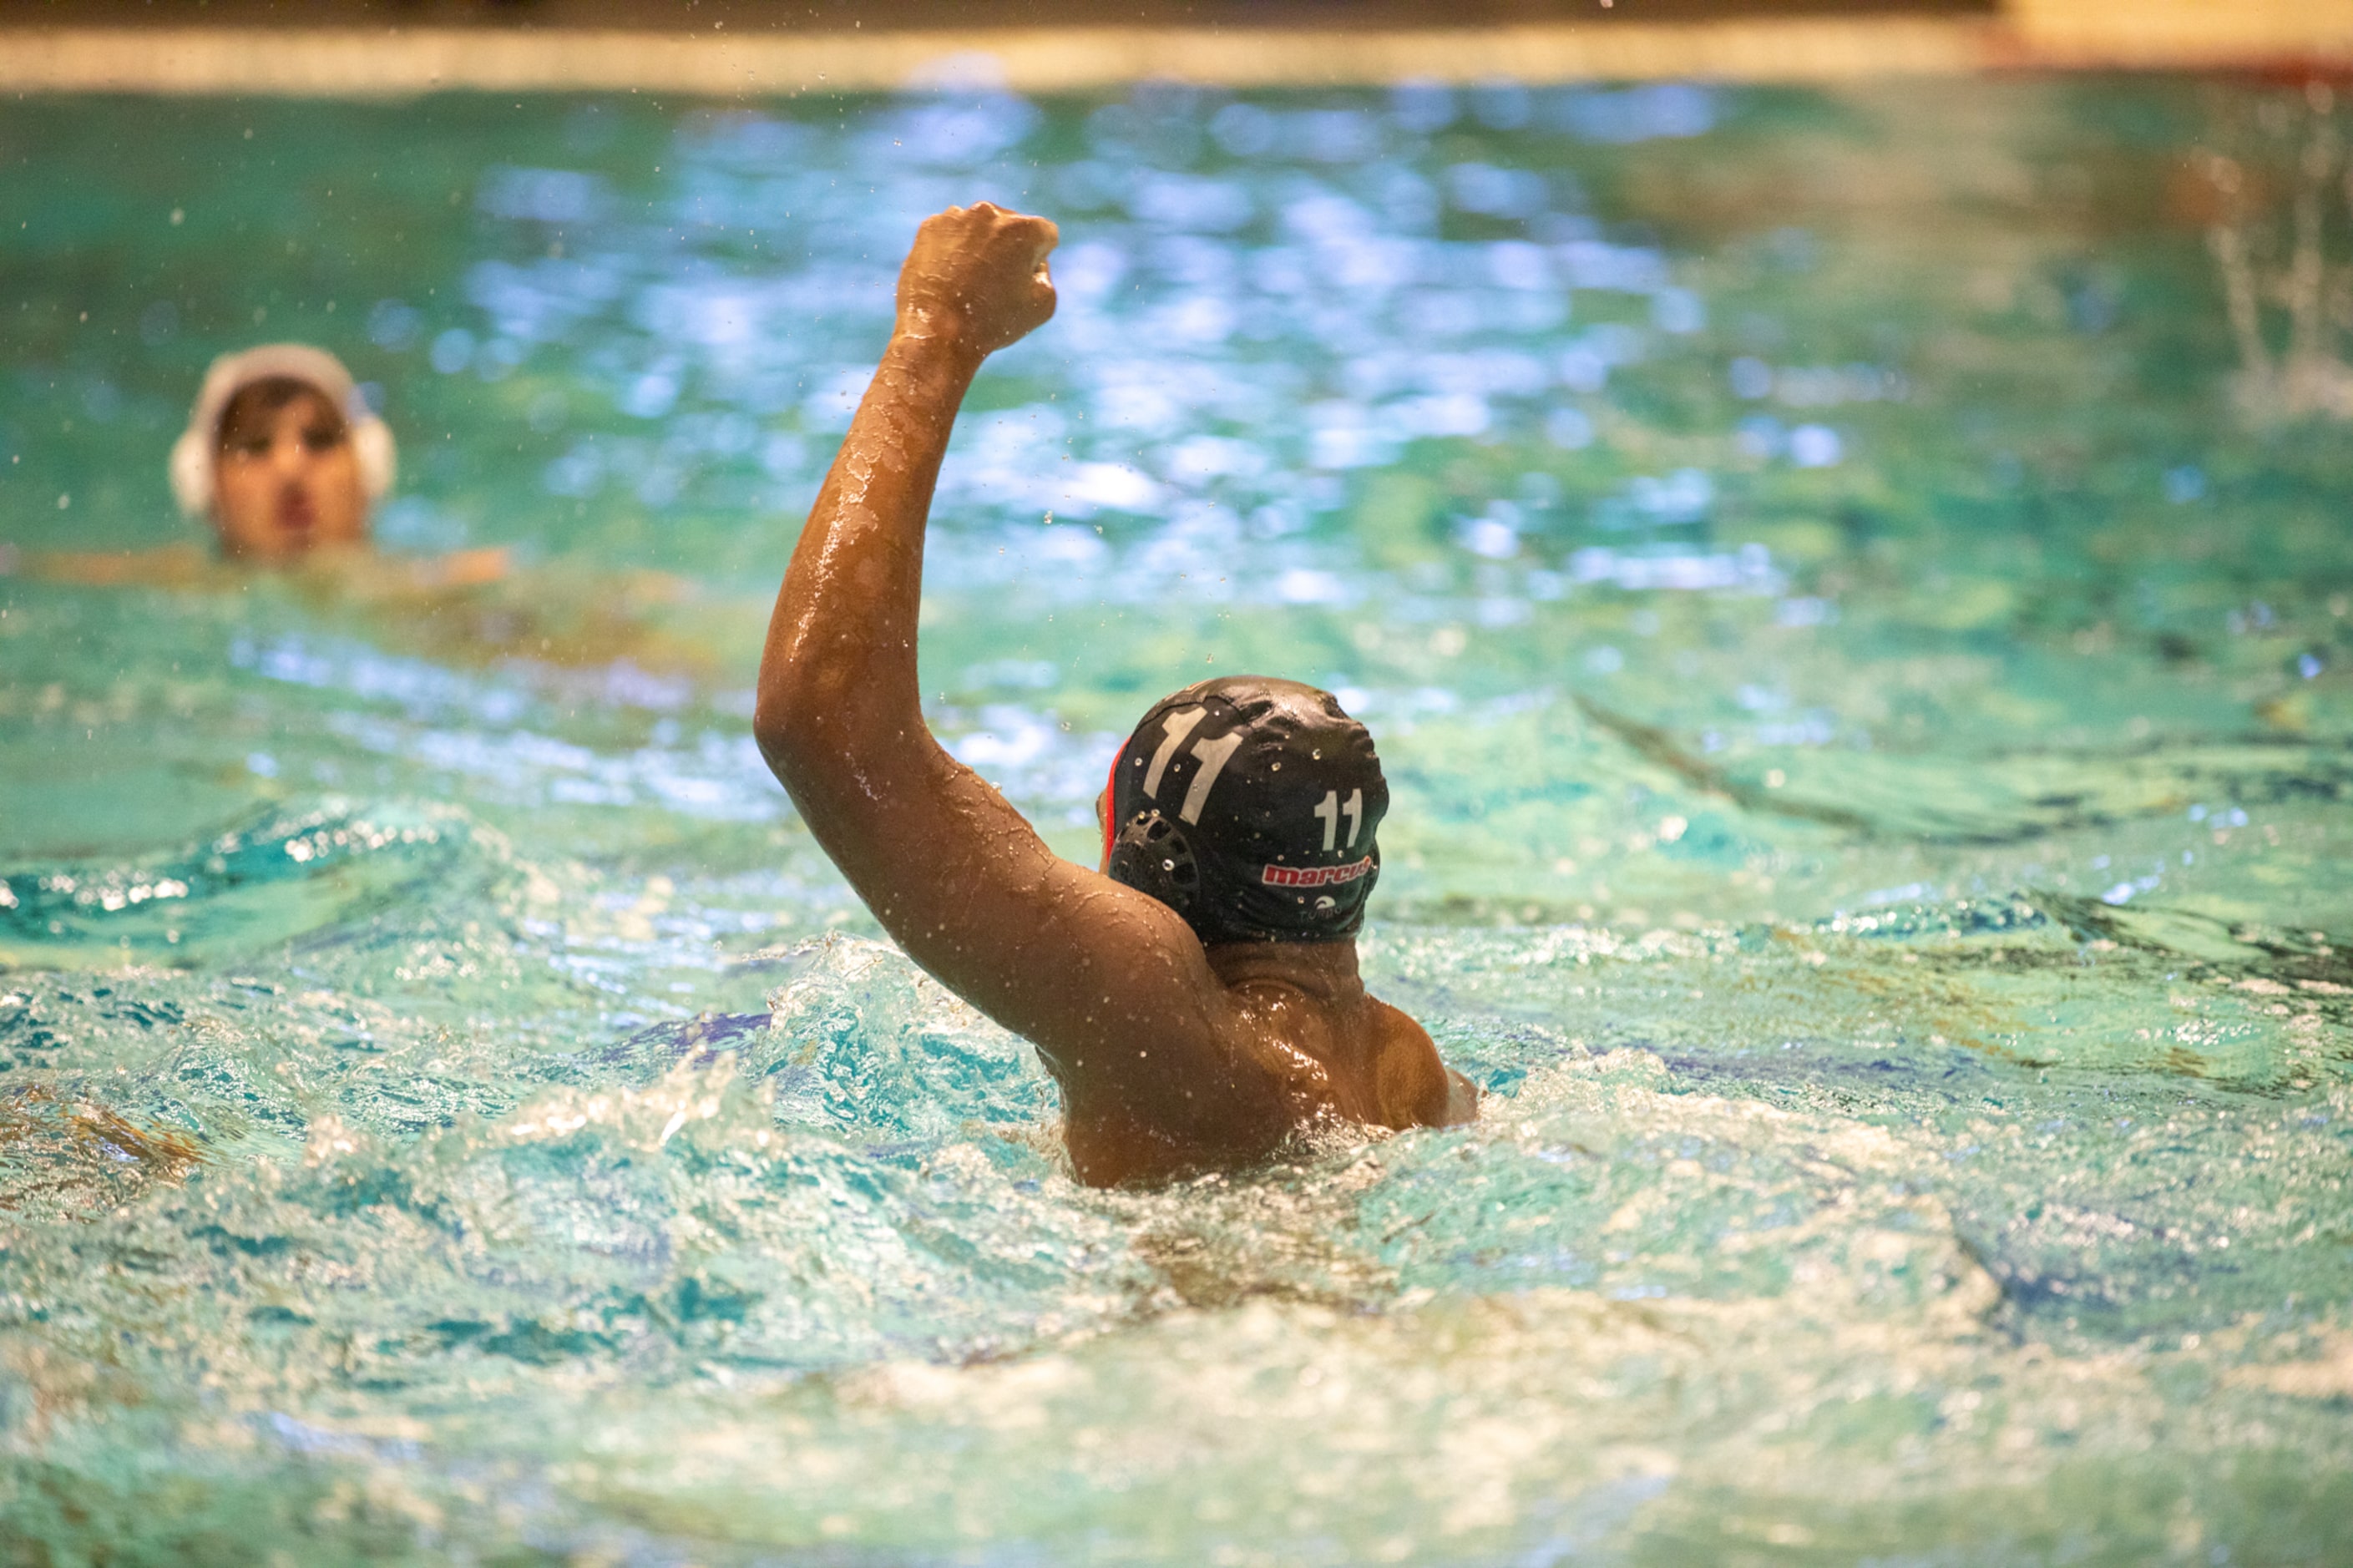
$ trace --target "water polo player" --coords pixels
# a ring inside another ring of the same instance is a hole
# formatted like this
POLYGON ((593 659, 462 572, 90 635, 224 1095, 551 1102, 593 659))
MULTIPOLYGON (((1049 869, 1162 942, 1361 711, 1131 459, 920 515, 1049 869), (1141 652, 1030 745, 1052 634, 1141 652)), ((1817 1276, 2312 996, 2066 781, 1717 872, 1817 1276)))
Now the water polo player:
POLYGON ((315 550, 364 545, 371 510, 392 482, 396 449, 388 428, 357 396, 351 376, 335 355, 308 345, 280 342, 222 356, 209 367, 185 430, 171 453, 170 475, 176 500, 186 515, 209 519, 225 556, 262 562, 283 561, 315 550))
MULTIPOLYGON (((367 550, 372 510, 392 486, 396 447, 388 427, 359 397, 347 370, 332 353, 309 345, 279 342, 222 355, 211 363, 185 428, 170 450, 167 471, 174 496, 185 516, 209 524, 217 548, 209 553, 184 542, 142 550, 0 552, 0 573, 94 586, 237 587, 248 566, 301 566, 365 583, 380 575, 367 550)), ((396 587, 466 585, 492 580, 504 573, 503 552, 465 551, 396 574, 396 587)))
POLYGON ((1048 321, 1055 303, 1044 260, 1057 240, 1052 223, 980 204, 926 219, 899 277, 896 329, 793 553, 771 622, 760 674, 755 731, 765 755, 819 843, 904 951, 962 996, 1034 1043, 1062 1091, 1065 1141, 1078 1175, 1096 1184, 1165 1178, 1263 1158, 1304 1126, 1331 1120, 1400 1129, 1469 1120, 1476 1090, 1445 1066, 1419 1026, 1364 991, 1354 939, 1379 868, 1376 836, 1388 796, 1370 735, 1326 693, 1288 681, 1234 677, 1186 689, 1153 707, 1115 760, 1103 802, 1104 857, 1099 872, 1057 858, 1000 795, 939 746, 921 715, 916 652, 923 537, 933 489, 961 400, 985 358, 1048 321))

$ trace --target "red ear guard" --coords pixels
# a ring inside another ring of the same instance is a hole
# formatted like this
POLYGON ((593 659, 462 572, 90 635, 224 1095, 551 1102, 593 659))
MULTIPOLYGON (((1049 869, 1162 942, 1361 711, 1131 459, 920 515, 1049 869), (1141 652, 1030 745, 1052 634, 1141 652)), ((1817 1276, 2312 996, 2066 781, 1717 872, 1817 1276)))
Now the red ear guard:
POLYGON ((1108 867, 1117 833, 1117 822, 1113 813, 1117 780, 1121 763, 1126 754, 1127 746, 1124 744, 1113 755, 1108 770, 1103 794, 1099 804, 1103 839, 1101 864, 1108 867))

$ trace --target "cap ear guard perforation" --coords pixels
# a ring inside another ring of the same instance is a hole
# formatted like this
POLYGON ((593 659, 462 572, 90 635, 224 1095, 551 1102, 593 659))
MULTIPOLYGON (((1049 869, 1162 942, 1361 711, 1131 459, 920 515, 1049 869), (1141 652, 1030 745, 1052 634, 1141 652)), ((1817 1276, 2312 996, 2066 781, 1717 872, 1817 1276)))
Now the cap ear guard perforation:
POLYGON ((1137 813, 1117 835, 1109 857, 1110 874, 1116 880, 1145 892, 1182 913, 1190 911, 1200 887, 1199 868, 1191 846, 1180 826, 1155 809, 1137 813))

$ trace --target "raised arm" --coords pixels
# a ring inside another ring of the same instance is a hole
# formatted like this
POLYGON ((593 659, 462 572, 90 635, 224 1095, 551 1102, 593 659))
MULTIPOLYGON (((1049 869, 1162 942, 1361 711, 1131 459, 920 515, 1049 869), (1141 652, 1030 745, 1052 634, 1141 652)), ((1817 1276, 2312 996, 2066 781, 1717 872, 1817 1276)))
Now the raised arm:
POLYGON ((796 548, 774 612, 761 667, 754 731, 765 755, 818 842, 904 951, 954 990, 1039 1046, 1070 1094, 1103 1092, 1137 1110, 1183 1120, 1189 1103, 1247 1068, 1230 1061, 1231 1008, 1195 936, 1166 906, 1054 855, 997 792, 946 753, 929 732, 921 710, 916 654, 923 534, 934 485, 961 399, 987 353, 1013 342, 1051 316, 1054 300, 1044 261, 1057 237, 1052 223, 981 205, 926 219, 900 277, 896 329, 796 548))

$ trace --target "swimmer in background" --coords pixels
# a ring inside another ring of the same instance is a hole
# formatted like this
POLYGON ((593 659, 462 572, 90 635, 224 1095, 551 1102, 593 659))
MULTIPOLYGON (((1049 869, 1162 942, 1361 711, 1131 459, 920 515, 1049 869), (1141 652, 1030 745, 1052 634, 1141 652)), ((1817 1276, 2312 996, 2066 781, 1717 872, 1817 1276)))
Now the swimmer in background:
POLYGON ((243 590, 258 567, 278 571, 301 595, 333 605, 356 605, 404 640, 424 640, 436 655, 477 663, 514 656, 568 665, 602 664, 626 658, 655 673, 711 675, 716 663, 706 651, 663 636, 640 622, 638 609, 685 597, 686 584, 664 574, 640 573, 551 593, 546 573, 525 592, 499 590, 515 574, 504 548, 459 550, 438 557, 387 556, 374 551, 369 531, 375 507, 392 488, 397 460, 392 432, 359 395, 348 371, 333 354, 311 345, 278 342, 219 357, 210 367, 168 464, 172 489, 183 514, 209 523, 217 549, 210 555, 191 543, 138 552, 31 552, 15 556, 14 571, 31 578, 97 586, 141 585, 185 590, 243 590))
MULTIPOLYGON (((310 553, 366 549, 372 509, 390 490, 397 460, 390 430, 359 396, 344 366, 330 353, 303 344, 264 345, 216 360, 207 373, 186 428, 171 451, 169 477, 183 513, 209 519, 224 558, 255 563, 284 563, 310 553)), ((504 574, 501 552, 461 552, 475 562, 460 573, 484 581, 504 574)))
POLYGON ((1388 795, 1370 736, 1326 693, 1289 681, 1235 677, 1187 688, 1152 707, 1118 755, 1098 809, 1105 841, 1098 870, 1059 858, 999 794, 941 748, 922 717, 915 657, 923 540, 932 492, 959 404, 986 357, 1048 321, 1055 303, 1044 260, 1058 238, 1052 223, 981 204, 926 219, 899 277, 896 330, 792 555, 768 631, 754 727, 764 754, 820 845, 904 952, 954 991, 1035 1045, 1061 1091, 1064 1139, 1077 1176, 1094 1185, 1167 1179, 1261 1161, 1315 1125, 1439 1126, 1475 1118, 1477 1089, 1442 1063, 1424 1029, 1364 990, 1354 939, 1378 868, 1375 835, 1388 795))
MULTIPOLYGON (((169 475, 174 498, 185 516, 207 521, 215 533, 217 562, 231 567, 296 565, 329 573, 369 553, 373 507, 391 489, 397 458, 389 427, 361 399, 347 370, 332 353, 308 345, 279 342, 221 356, 208 369, 188 423, 170 453, 169 475)), ((28 575, 96 584, 142 583, 170 586, 195 586, 243 581, 242 573, 223 570, 193 545, 180 544, 139 552, 58 552, 29 555, 22 567, 28 575)), ((508 570, 504 551, 474 549, 434 561, 404 563, 421 583, 468 584, 496 580, 508 570)))

